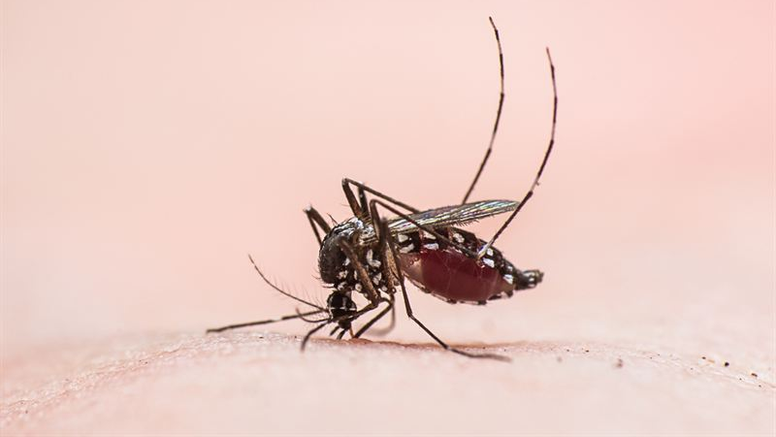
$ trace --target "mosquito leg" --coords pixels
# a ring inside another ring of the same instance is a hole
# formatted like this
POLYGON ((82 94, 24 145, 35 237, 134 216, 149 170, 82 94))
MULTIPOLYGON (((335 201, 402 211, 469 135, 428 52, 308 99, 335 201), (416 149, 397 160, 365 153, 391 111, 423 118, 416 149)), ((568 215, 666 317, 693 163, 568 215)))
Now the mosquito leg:
POLYGON ((358 187, 358 196, 360 204, 361 210, 365 212, 366 214, 368 211, 368 207, 367 198, 364 190, 362 187, 358 187))
POLYGON ((346 199, 351 210, 354 216, 360 219, 365 220, 365 211, 363 211, 352 189, 348 183, 346 183, 346 179, 343 179, 342 184, 343 189, 346 199))
POLYGON ((365 289, 367 298, 370 302, 370 310, 375 308, 380 299, 378 291, 376 290, 366 269, 358 258, 355 252, 350 244, 344 240, 339 240, 339 246, 350 260, 356 270, 362 289, 365 289))
POLYGON ((546 51, 550 69, 553 93, 553 100, 552 121, 550 139, 543 160, 533 182, 528 191, 512 213, 487 244, 481 248, 478 255, 478 259, 481 258, 501 234, 509 225, 514 218, 533 195, 535 188, 539 185, 539 181, 547 163, 554 145, 557 115, 558 102, 555 69, 550 53, 549 48, 546 51))
MULTIPOLYGON (((439 338, 418 319, 414 315, 408 296, 404 282, 404 276, 400 269, 396 269, 399 277, 399 283, 405 304, 407 315, 412 320, 442 347, 448 351, 472 358, 485 358, 503 361, 512 361, 507 357, 495 354, 486 353, 480 354, 466 352, 450 346, 439 338)), ((388 242, 390 255, 395 265, 400 266, 397 255, 395 245, 392 238, 388 238, 388 242)), ((382 232, 388 233, 387 221, 381 220, 381 226, 382 232)))
POLYGON ((376 329, 371 330, 370 335, 375 336, 382 336, 386 335, 391 332, 394 328, 396 323, 396 309, 394 303, 394 299, 392 295, 390 299, 391 303, 390 320, 388 327, 376 329))
POLYGON ((391 295, 390 299, 385 301, 388 303, 388 306, 368 322, 359 329, 351 338, 359 338, 364 334, 378 321, 383 317, 390 311, 392 316, 390 325, 387 329, 383 329, 379 330, 376 329, 372 331, 372 335, 383 335, 393 329, 395 322, 394 299, 392 295, 391 295))
POLYGON ((348 258, 355 269, 362 288, 355 290, 360 293, 365 289, 366 297, 370 301, 365 307, 348 317, 348 322, 352 322, 361 317, 365 313, 373 311, 383 299, 375 288, 366 269, 359 259, 351 245, 344 240, 340 240, 339 245, 348 258))
POLYGON ((395 291, 392 278, 395 276, 394 271, 398 269, 398 265, 392 266, 388 260, 393 260, 385 255, 388 253, 388 241, 391 237, 389 230, 384 230, 382 226, 382 219, 375 205, 384 203, 376 199, 372 199, 370 203, 369 208, 372 225, 378 239, 378 245, 379 259, 383 260, 380 264, 381 270, 386 282, 390 289, 389 294, 393 295, 395 291))
POLYGON ((216 333, 234 329, 242 328, 252 326, 274 323, 287 320, 302 318, 302 319, 307 316, 321 313, 323 310, 316 310, 303 313, 298 313, 291 315, 287 315, 279 318, 273 319, 229 325, 216 328, 207 329, 206 333, 216 333))
POLYGON ((329 322, 327 321, 315 327, 308 332, 303 339, 301 345, 301 350, 304 351, 307 343, 313 334, 320 330, 328 324, 329 322))
POLYGON ((498 129, 505 97, 504 88, 504 79, 505 77, 503 56, 499 32, 493 20, 490 16, 489 20, 494 32, 498 48, 500 72, 500 90, 498 106, 496 116, 491 135, 487 150, 481 162, 478 170, 474 178, 461 203, 462 204, 466 203, 480 177, 491 154, 498 129))
POLYGON ((320 227, 324 234, 324 235, 329 233, 331 229, 318 211, 311 206, 304 210, 310 224, 318 242, 322 246, 322 239, 319 233, 318 228, 320 227))
POLYGON ((348 200, 349 204, 355 215, 360 217, 353 208, 354 203, 359 210, 362 209, 355 200, 355 196, 350 185, 355 186, 375 196, 383 199, 397 206, 413 213, 417 213, 421 211, 369 187, 366 185, 348 178, 343 178, 342 183, 343 189, 348 200))
MULTIPOLYGON (((389 296, 389 301, 381 297, 381 300, 388 302, 388 306, 366 324, 356 333, 354 338, 357 338, 365 333, 375 323, 384 316, 387 312, 391 311, 391 320, 390 325, 387 329, 375 330, 376 335, 383 335, 389 332, 394 328, 395 324, 394 296, 395 290, 393 283, 395 265, 393 269, 391 264, 385 256, 388 250, 388 240, 391 235, 387 232, 383 232, 380 228, 380 215, 372 203, 369 207, 369 215, 378 238, 378 242, 377 249, 379 256, 373 260, 372 267, 380 267, 382 271, 382 276, 388 288, 384 289, 382 286, 379 291, 386 292, 389 296)), ((359 193, 363 193, 363 189, 359 186, 359 193)), ((362 202, 366 200, 365 197, 362 202)))

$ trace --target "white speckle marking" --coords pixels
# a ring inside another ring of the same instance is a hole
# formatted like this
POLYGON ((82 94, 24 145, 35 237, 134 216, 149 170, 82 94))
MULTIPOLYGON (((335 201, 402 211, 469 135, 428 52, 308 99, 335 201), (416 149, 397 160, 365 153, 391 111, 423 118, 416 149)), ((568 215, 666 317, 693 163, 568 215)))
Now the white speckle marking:
POLYGON ((408 253, 414 250, 414 245, 415 244, 411 243, 409 245, 402 247, 398 250, 402 253, 408 253))
POLYGON ((495 264, 493 260, 489 258, 483 258, 482 260, 483 264, 484 264, 492 268, 496 267, 495 266, 495 264))
POLYGON ((397 236, 397 241, 400 243, 407 241, 410 238, 404 234, 400 234, 398 235, 397 236))
POLYGON ((492 248, 488 248, 488 251, 487 249, 486 253, 488 256, 493 256, 494 252, 493 252, 492 248))
POLYGON ((457 233, 453 233, 453 240, 454 240, 458 243, 463 243, 465 240, 463 236, 461 234, 457 233))
POLYGON ((431 233, 424 230, 422 233, 423 238, 428 239, 436 239, 436 237, 431 233))
POLYGON ((439 249, 439 245, 436 243, 427 243, 429 244, 424 244, 423 247, 430 250, 435 250, 439 249))
POLYGON ((503 275, 504 280, 510 284, 513 284, 513 279, 514 281, 513 275, 509 274, 505 274, 507 275, 503 275))
POLYGON ((350 263, 350 259, 347 257, 346 256, 344 263, 342 263, 346 266, 348 266, 350 263))
POLYGON ((338 276, 337 274, 338 278, 343 279, 347 277, 348 271, 344 270, 340 272, 339 271, 338 276))
POLYGON ((378 285, 380 282, 382 278, 382 274, 380 273, 376 273, 372 278, 372 282, 376 285, 378 285))
POLYGON ((361 292, 362 288, 361 284, 359 283, 355 284, 355 287, 354 287, 357 292, 361 292))
POLYGON ((366 260, 368 265, 374 267, 380 267, 381 264, 379 260, 374 259, 374 254, 372 249, 369 249, 366 255, 366 260))

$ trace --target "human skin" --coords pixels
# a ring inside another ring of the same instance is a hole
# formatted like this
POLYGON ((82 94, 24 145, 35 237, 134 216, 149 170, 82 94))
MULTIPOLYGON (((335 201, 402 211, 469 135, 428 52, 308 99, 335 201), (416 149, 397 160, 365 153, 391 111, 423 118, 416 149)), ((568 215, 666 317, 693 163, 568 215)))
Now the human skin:
POLYGON ((491 345, 457 345, 468 350, 503 354, 512 358, 512 363, 469 359, 448 353, 431 344, 381 342, 312 340, 304 354, 299 352, 299 338, 263 332, 233 332, 214 336, 200 333, 134 336, 52 350, 4 363, 4 393, 0 419, 4 435, 83 434, 349 434, 693 434, 768 435, 773 429, 774 386, 772 374, 753 375, 748 363, 728 362, 710 357, 596 342, 522 342, 491 345))

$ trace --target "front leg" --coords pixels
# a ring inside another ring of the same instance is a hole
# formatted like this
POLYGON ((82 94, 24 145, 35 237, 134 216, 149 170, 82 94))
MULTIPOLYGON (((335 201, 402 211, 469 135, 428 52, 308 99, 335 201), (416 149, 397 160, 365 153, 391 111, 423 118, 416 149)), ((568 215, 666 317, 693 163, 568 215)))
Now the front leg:
POLYGON ((388 328, 379 330, 378 334, 373 330, 371 335, 384 335, 392 330, 395 324, 394 296, 392 293, 387 301, 388 305, 384 309, 368 322, 361 327, 351 338, 359 338, 369 330, 372 326, 389 312, 391 313, 391 321, 388 328))
POLYGON ((364 219, 368 218, 369 214, 368 210, 363 203, 365 200, 365 196, 361 199, 362 203, 360 206, 357 200, 350 185, 357 187, 360 191, 364 191, 391 203, 412 213, 417 213, 421 211, 419 210, 371 188, 364 184, 348 178, 342 178, 342 184, 343 190, 348 201, 350 207, 355 216, 364 219))
POLYGON ((376 290, 366 269, 358 257, 355 251, 349 243, 343 240, 339 240, 339 245, 350 261, 357 273, 361 288, 356 290, 360 293, 364 291, 366 296, 370 303, 376 305, 380 299, 378 291, 376 290))
POLYGON ((310 206, 304 210, 310 224, 318 242, 319 242, 319 246, 322 246, 322 239, 318 230, 319 226, 325 235, 329 233, 331 229, 318 211, 314 207, 310 206))

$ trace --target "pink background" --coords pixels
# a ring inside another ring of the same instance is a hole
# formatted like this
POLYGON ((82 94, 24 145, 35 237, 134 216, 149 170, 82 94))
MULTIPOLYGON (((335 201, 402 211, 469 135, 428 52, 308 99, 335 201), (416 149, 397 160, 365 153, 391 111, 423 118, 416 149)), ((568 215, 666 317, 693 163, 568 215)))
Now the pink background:
MULTIPOLYGON (((301 208, 311 204, 341 220, 349 216, 338 181, 350 176, 420 208, 460 202, 485 149, 498 98, 497 51, 486 16, 492 15, 501 31, 506 67, 507 98, 495 151, 473 198, 519 198, 529 185, 546 146, 550 126, 551 86, 543 47, 550 46, 557 68, 560 105, 556 148, 536 195, 497 244, 518 267, 545 270, 542 286, 485 308, 447 304, 412 290, 416 313, 442 337, 452 342, 593 341, 632 344, 736 360, 774 382, 774 118, 774 5, 772 1, 726 2, 417 2, 376 4, 359 2, 3 1, 2 39, 2 357, 9 360, 53 346, 140 332, 198 332, 212 326, 292 313, 295 305, 262 284, 246 259, 249 251, 269 275, 302 294, 321 301, 326 295, 315 279, 317 247, 301 208)), ((430 341, 400 313, 393 341, 430 341)), ((496 218, 473 229, 488 237, 499 224, 496 218)), ((304 323, 272 326, 279 332, 305 332, 304 323)))

